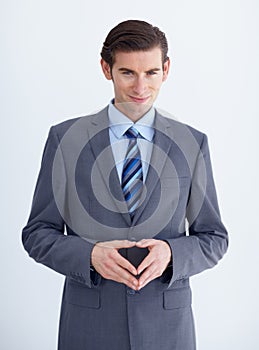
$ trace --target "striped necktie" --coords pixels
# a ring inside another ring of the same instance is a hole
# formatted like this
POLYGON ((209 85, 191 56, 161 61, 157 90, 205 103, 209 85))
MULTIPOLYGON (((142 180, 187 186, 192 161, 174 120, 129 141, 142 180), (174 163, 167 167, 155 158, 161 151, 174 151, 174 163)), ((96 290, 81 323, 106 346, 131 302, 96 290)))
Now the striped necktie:
POLYGON ((137 138, 139 135, 138 131, 134 127, 130 127, 124 134, 129 138, 129 143, 126 155, 124 162, 122 174, 122 188, 124 195, 126 201, 128 206, 130 216, 133 218, 135 210, 138 206, 143 186, 143 173, 140 152, 137 143, 137 138))

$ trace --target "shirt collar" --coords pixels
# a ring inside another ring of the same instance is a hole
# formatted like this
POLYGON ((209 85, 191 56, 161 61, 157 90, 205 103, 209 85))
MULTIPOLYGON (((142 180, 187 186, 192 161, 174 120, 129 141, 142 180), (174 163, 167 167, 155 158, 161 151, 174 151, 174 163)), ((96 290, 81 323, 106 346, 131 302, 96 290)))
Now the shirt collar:
POLYGON ((142 137, 149 141, 152 141, 154 133, 153 127, 155 118, 155 111, 154 106, 139 120, 135 123, 132 121, 125 115, 116 108, 113 104, 114 100, 112 100, 109 105, 108 110, 109 122, 109 126, 116 138, 121 139, 128 128, 134 125, 134 128, 140 133, 142 137))

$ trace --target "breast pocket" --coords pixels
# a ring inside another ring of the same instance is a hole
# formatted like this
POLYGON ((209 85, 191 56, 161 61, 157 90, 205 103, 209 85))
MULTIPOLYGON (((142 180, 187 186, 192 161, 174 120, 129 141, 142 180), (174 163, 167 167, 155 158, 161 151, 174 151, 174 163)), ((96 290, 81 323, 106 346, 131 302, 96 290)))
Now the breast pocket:
POLYGON ((65 293, 64 297, 66 302, 70 304, 80 306, 82 307, 93 308, 97 309, 100 308, 100 294, 98 290, 94 288, 89 288, 86 286, 77 282, 71 280, 67 280, 67 284, 65 289, 65 293))

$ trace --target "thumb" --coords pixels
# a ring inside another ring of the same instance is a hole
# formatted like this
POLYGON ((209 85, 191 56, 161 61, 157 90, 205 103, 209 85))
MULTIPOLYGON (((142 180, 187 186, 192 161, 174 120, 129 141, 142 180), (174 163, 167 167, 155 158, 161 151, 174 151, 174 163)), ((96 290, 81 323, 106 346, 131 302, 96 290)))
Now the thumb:
POLYGON ((114 248, 118 249, 125 248, 130 248, 134 246, 136 246, 136 242, 135 241, 123 240, 115 240, 114 243, 114 248))
POLYGON ((145 248, 150 246, 154 244, 154 241, 151 239, 143 239, 143 240, 136 242, 136 246, 140 248, 145 248))

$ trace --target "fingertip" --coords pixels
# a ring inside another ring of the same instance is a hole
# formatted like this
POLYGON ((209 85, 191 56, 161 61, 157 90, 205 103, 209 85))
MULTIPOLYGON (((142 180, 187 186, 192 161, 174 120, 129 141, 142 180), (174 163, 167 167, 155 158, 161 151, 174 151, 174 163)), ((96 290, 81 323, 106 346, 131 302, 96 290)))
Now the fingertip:
POLYGON ((146 266, 141 265, 139 267, 138 265, 137 272, 138 276, 139 275, 144 271, 145 267, 146 266))
POLYGON ((135 279, 132 283, 135 288, 138 284, 138 283, 135 279))

